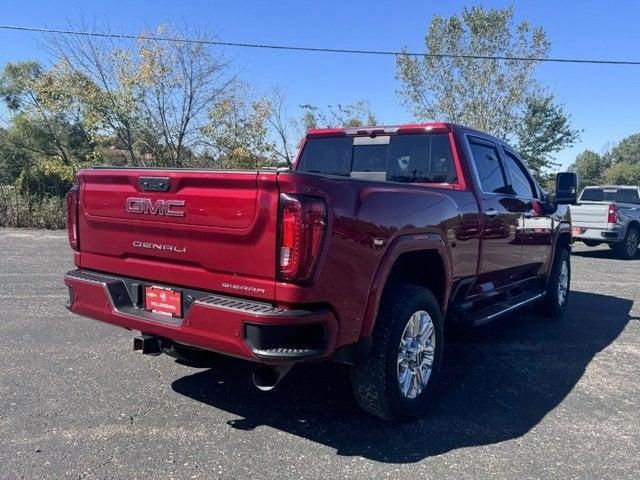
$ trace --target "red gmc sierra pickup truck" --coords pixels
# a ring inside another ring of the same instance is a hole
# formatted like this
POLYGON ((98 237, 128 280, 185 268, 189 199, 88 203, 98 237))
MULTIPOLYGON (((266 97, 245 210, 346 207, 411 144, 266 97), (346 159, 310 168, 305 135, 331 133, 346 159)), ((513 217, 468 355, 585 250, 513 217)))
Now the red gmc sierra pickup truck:
POLYGON ((316 129, 309 131, 292 170, 222 171, 180 169, 96 168, 80 171, 68 198, 68 231, 76 268, 64 277, 69 291, 68 308, 74 313, 140 332, 133 347, 147 354, 167 353, 188 360, 210 351, 257 362, 253 380, 260 389, 271 389, 295 363, 328 359, 351 364, 354 396, 365 410, 384 419, 399 420, 421 415, 432 396, 442 362, 445 322, 479 325, 527 304, 535 304, 542 315, 559 316, 565 308, 569 291, 571 229, 568 204, 576 201, 576 176, 558 173, 555 195, 543 192, 513 149, 499 139, 454 124, 432 123, 400 126, 345 129, 316 129))

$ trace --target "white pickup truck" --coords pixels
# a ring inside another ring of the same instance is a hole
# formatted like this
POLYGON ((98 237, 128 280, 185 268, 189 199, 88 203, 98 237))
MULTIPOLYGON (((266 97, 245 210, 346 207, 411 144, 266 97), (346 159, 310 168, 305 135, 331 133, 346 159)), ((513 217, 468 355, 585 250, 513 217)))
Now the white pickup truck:
POLYGON ((622 258, 631 259, 637 256, 640 240, 640 187, 636 186, 611 185, 587 187, 582 191, 577 204, 570 207, 572 222, 572 234, 574 239, 580 240, 590 247, 606 243, 622 258))

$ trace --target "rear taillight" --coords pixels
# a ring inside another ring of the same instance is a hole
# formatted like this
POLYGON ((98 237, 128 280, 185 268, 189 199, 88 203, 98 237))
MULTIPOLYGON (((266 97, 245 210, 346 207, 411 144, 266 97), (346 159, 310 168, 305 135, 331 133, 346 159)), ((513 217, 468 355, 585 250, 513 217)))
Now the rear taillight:
POLYGON ((608 214, 607 223, 611 223, 613 224, 617 223, 617 218, 618 208, 616 204, 610 204, 608 208, 608 214))
POLYGON ((310 280, 319 256, 326 229, 327 220, 326 205, 324 201, 318 198, 289 194, 281 194, 280 199, 279 265, 279 273, 280 279, 288 281, 303 282, 310 280))
POLYGON ((67 194, 67 226, 69 242, 72 249, 79 252, 79 227, 78 223, 79 207, 79 200, 80 186, 76 182, 67 194))

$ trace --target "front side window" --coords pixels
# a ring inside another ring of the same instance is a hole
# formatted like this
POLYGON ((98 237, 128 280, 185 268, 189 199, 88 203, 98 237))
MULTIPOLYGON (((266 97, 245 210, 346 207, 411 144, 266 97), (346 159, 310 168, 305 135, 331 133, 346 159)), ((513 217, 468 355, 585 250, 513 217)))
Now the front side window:
POLYGON ((501 164, 496 146, 492 143, 470 139, 470 145, 472 154, 480 182, 483 191, 489 193, 509 193, 506 180, 505 173, 501 164))
POLYGON ((535 191, 532 180, 522 164, 515 156, 508 151, 505 150, 506 162, 507 168, 509 172, 513 194, 520 198, 531 199, 536 198, 535 191))

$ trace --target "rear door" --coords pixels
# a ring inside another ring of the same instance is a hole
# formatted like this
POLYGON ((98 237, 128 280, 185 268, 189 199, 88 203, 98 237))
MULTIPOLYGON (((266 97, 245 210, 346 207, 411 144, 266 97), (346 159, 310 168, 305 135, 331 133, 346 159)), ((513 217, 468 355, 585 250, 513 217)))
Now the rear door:
POLYGON ((167 284, 269 299, 273 294, 275 285, 276 227, 278 200, 277 172, 227 172, 176 170, 112 169, 94 169, 81 172, 80 239, 80 267, 167 284))
POLYGON ((508 178, 508 174, 500 154, 498 146, 492 139, 468 134, 467 137, 482 215, 481 235, 482 241, 478 280, 471 294, 487 293, 493 290, 510 284, 520 279, 523 273, 522 268, 521 247, 516 239, 516 233, 521 227, 526 206, 521 200, 511 194, 508 178))

